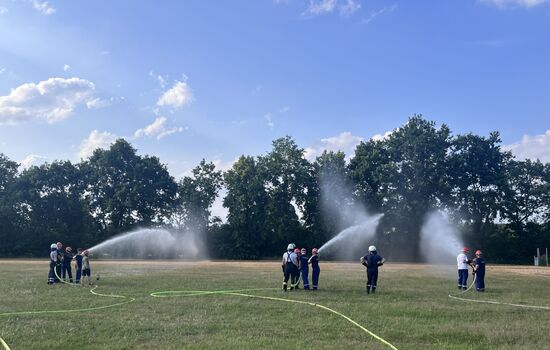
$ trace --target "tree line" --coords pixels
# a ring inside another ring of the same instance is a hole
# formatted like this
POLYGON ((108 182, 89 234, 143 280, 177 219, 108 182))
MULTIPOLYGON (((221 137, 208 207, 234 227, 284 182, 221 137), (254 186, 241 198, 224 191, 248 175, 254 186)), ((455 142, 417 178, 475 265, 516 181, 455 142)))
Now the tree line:
MULTIPOLYGON (((325 151, 313 161, 307 161, 302 150, 290 136, 273 140, 271 152, 258 156, 243 155, 225 172, 217 169, 212 162, 202 161, 192 170, 192 174, 176 181, 157 157, 141 156, 125 139, 119 139, 108 149, 96 149, 92 156, 76 164, 66 161, 57 161, 19 171, 19 164, 0 153, 0 257, 46 256, 50 243, 60 240, 81 247, 89 247, 117 234, 141 227, 167 227, 176 232, 199 232, 205 238, 209 256, 216 258, 253 259, 277 257, 290 241, 309 248, 319 247, 352 222, 342 217, 360 207, 372 214, 383 213, 373 242, 392 260, 420 261, 420 231, 427 214, 435 210, 445 210, 460 229, 466 244, 485 250, 487 259, 494 262, 529 263, 536 248, 550 246, 550 163, 515 159, 510 152, 502 150, 498 131, 486 137, 473 134, 453 135, 448 127, 416 115, 383 139, 362 141, 348 159, 343 152, 325 151), (227 221, 211 216, 211 208, 222 188, 226 194, 222 203, 228 212, 227 221)), ((340 248, 361 251, 366 248, 354 246, 340 248)))

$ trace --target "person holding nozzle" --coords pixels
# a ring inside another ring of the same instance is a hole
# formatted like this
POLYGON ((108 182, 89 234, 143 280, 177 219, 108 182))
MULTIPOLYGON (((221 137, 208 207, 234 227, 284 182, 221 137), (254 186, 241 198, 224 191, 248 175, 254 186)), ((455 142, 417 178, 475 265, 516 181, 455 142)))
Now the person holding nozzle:
POLYGON ((300 288, 300 283, 301 263, 300 257, 301 255, 301 251, 298 247, 294 249, 294 254, 296 254, 297 259, 298 263, 295 270, 293 275, 291 275, 291 282, 292 284, 291 289, 293 286, 295 290, 300 288))
POLYGON ((71 263, 73 259, 72 249, 69 245, 67 248, 66 246, 65 252, 63 257, 62 270, 62 276, 63 280, 66 280, 66 275, 69 279, 69 283, 73 283, 71 263))
POLYGON ((485 278, 485 261, 482 256, 483 254, 481 250, 477 250, 475 253, 476 257, 472 262, 473 267, 473 271, 475 282, 476 291, 481 292, 485 292, 484 276, 485 278))
POLYGON ((294 243, 289 243, 287 247, 287 252, 284 253, 282 259, 282 267, 284 276, 283 287, 283 291, 287 292, 288 288, 288 280, 291 279, 291 285, 290 290, 294 289, 293 281, 294 277, 298 274, 298 264, 299 264, 297 255, 294 253, 295 245, 294 243))
POLYGON ((308 264, 307 249, 302 247, 300 257, 299 256, 300 261, 299 266, 300 264, 300 271, 302 279, 303 285, 304 290, 308 290, 310 289, 308 276, 309 274, 309 268, 308 264))
POLYGON ((50 260, 49 269, 48 280, 48 284, 53 284, 57 282, 58 280, 55 274, 55 270, 58 258, 57 257, 57 246, 54 242, 50 247, 50 260))
POLYGON ((312 256, 309 258, 308 263, 312 265, 312 287, 313 291, 318 289, 318 284, 320 272, 319 261, 318 251, 317 248, 313 248, 312 251, 312 256))
POLYGON ((367 271, 367 281, 366 288, 367 294, 375 293, 377 286, 378 272, 378 268, 384 264, 385 259, 379 255, 378 255, 376 247, 372 245, 368 247, 369 253, 365 256, 361 257, 360 260, 361 264, 365 266, 367 271))
POLYGON ((470 249, 465 246, 457 256, 458 278, 458 290, 467 290, 468 286, 467 287, 468 273, 468 267, 472 261, 468 258, 467 253, 470 249))

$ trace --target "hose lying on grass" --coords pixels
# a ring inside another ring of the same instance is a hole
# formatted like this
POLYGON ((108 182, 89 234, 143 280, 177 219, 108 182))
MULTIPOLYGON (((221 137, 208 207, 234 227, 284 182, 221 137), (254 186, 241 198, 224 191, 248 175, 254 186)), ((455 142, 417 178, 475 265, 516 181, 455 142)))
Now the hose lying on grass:
POLYGON ((372 332, 349 317, 339 312, 320 304, 297 300, 248 294, 241 292, 246 292, 258 290, 271 290, 274 288, 265 288, 263 289, 230 290, 228 291, 164 291, 154 292, 150 294, 153 297, 163 297, 186 296, 188 297, 193 296, 202 296, 218 294, 219 295, 228 295, 267 300, 287 302, 308 305, 321 308, 334 314, 346 320, 380 342, 386 345, 393 350, 399 350, 394 345, 372 332))
POLYGON ((456 294, 455 295, 449 294, 448 297, 457 300, 469 302, 483 303, 497 305, 502 305, 516 307, 536 309, 546 310, 550 310, 550 306, 542 306, 522 304, 507 303, 489 300, 483 300, 464 298, 458 296, 468 292, 472 288, 475 283, 476 275, 474 275, 474 279, 471 285, 467 289, 456 294))
POLYGON ((6 350, 11 350, 7 343, 0 337, 0 343, 3 347, 6 350))

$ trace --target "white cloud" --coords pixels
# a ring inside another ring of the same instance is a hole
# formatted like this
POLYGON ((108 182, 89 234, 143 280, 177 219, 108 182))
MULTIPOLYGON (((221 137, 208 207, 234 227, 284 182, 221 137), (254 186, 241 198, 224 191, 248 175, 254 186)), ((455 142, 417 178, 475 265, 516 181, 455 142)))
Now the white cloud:
POLYGON ((346 17, 351 15, 356 12, 361 8, 359 1, 353 0, 347 0, 345 4, 340 6, 339 9, 341 15, 346 17))
POLYGON ((100 132, 97 130, 93 130, 88 137, 88 138, 82 141, 79 147, 79 151, 78 155, 80 159, 85 159, 92 155, 94 150, 98 148, 104 149, 109 148, 111 144, 115 142, 118 137, 114 134, 107 132, 100 132))
POLYGON ((489 5, 495 6, 501 9, 510 8, 520 7, 527 8, 532 8, 546 3, 550 3, 550 0, 478 0, 482 3, 489 5))
POLYGON ((7 13, 8 11, 8 9, 4 7, 1 7, 0 5, 0 15, 3 15, 7 13))
POLYGON ((64 64, 63 69, 65 72, 71 69, 71 66, 67 64, 64 64))
POLYGON ((87 104, 94 100, 95 85, 90 81, 78 78, 52 78, 38 83, 26 83, 12 90, 8 96, 0 96, 0 124, 15 124, 35 120, 45 120, 49 123, 54 123, 60 121, 69 117, 78 106, 87 104))
POLYGON ((47 157, 43 157, 38 155, 30 154, 18 163, 20 163, 20 168, 25 169, 27 169, 35 165, 40 165, 48 161, 47 157))
MULTIPOLYGON (((388 138, 395 130, 391 130, 393 131, 388 131, 383 134, 376 134, 373 136, 372 136, 371 140, 378 141, 382 141, 388 139, 388 138)), ((397 130, 399 129, 395 129, 397 130)))
POLYGON ((6 72, 7 70, 8 69, 4 67, 0 67, 0 75, 6 72))
POLYGON ((538 159, 544 162, 550 162, 550 130, 548 130, 543 134, 536 135, 534 136, 524 135, 520 141, 509 145, 504 145, 503 149, 511 151, 515 157, 522 160, 527 159, 531 159, 533 160, 538 159))
POLYGON ((188 104, 194 100, 191 89, 186 82, 180 81, 176 81, 172 88, 163 93, 157 102, 157 106, 168 106, 176 108, 182 107, 184 105, 188 104))
POLYGON ((396 4, 394 4, 390 6, 386 6, 377 11, 373 12, 370 13, 369 17, 366 18, 362 20, 362 23, 367 24, 371 22, 376 18, 381 15, 385 13, 389 13, 394 11, 399 6, 396 4))
POLYGON ((45 15, 51 15, 55 13, 56 9, 49 4, 48 1, 45 1, 33 0, 33 4, 34 8, 42 14, 45 15))
POLYGON ((288 106, 284 106, 278 111, 281 113, 285 113, 289 111, 290 109, 290 107, 288 106))
POLYGON ((356 147, 364 139, 354 135, 350 132, 344 132, 332 137, 324 138, 317 142, 313 145, 305 148, 305 152, 304 157, 310 161, 313 161, 325 151, 341 151, 345 153, 348 159, 352 156, 356 147))
POLYGON ((271 113, 266 113, 268 114, 264 115, 264 119, 266 119, 267 125, 271 128, 273 128, 275 125, 273 121, 271 113))
POLYGON ((314 16, 319 15, 325 14, 333 12, 336 8, 337 0, 309 0, 309 6, 307 10, 307 14, 314 15, 314 16))
POLYGON ((182 132, 185 130, 183 127, 177 127, 167 128, 165 124, 167 120, 165 117, 157 117, 153 123, 149 125, 144 128, 139 129, 134 133, 134 137, 137 138, 146 136, 149 137, 156 136, 157 140, 159 140, 164 137, 175 133, 182 132))
POLYGON ((307 9, 302 15, 309 16, 316 16, 328 14, 335 12, 337 9, 341 16, 346 17, 350 16, 356 12, 361 8, 360 0, 309 0, 309 4, 307 9))

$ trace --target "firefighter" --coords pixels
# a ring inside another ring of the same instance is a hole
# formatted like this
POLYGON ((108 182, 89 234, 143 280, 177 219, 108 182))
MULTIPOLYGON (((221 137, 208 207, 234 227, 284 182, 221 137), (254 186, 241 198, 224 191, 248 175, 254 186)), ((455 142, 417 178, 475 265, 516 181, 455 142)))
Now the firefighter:
POLYGON ((306 248, 302 248, 300 252, 300 271, 302 279, 303 285, 304 290, 310 290, 308 277, 309 273, 307 250, 306 248))
POLYGON ((313 248, 312 251, 312 256, 309 258, 308 263, 312 265, 312 287, 313 291, 318 289, 318 284, 320 272, 319 261, 318 251, 317 248, 313 248))
POLYGON ((56 276, 56 283, 59 282, 59 278, 61 278, 62 270, 62 266, 64 254, 63 249, 63 245, 60 241, 56 243, 57 251, 57 259, 55 268, 56 276))
POLYGON ((73 283, 71 263, 73 259, 72 249, 70 246, 66 247, 63 259, 62 270, 62 276, 63 280, 66 280, 66 275, 69 279, 69 283, 73 283))
POLYGON ((367 279, 366 290, 368 294, 375 293, 377 286, 378 272, 378 268, 384 264, 385 259, 379 255, 378 255, 376 247, 372 245, 368 247, 369 253, 366 255, 360 258, 361 264, 365 266, 367 274, 367 279))
POLYGON ((54 242, 50 247, 50 260, 48 278, 48 284, 52 284, 56 283, 57 278, 55 274, 55 270, 57 261, 57 246, 54 242))
POLYGON ((458 278, 458 290, 467 290, 468 286, 467 287, 468 273, 468 267, 471 263, 471 260, 468 258, 467 253, 470 249, 465 246, 457 256, 458 278))
POLYGON ((295 289, 299 289, 300 282, 301 266, 301 262, 300 258, 301 254, 301 250, 299 248, 295 248, 294 250, 294 254, 296 254, 298 264, 296 266, 294 270, 294 274, 291 274, 291 284, 292 282, 291 288, 292 290, 292 286, 295 289))
POLYGON ((476 258, 474 258, 472 262, 473 268, 473 273, 475 276, 475 283, 476 291, 481 292, 485 292, 485 285, 484 281, 485 273, 485 261, 482 256, 483 254, 481 250, 477 250, 475 253, 476 258))
MULTIPOLYGON (((288 281, 291 277, 291 276, 296 274, 298 263, 299 265, 297 255, 292 251, 296 248, 294 243, 290 243, 287 247, 287 252, 284 253, 282 259, 282 267, 284 276, 283 287, 283 291, 287 292, 288 285, 288 281)), ((292 280, 291 281, 291 290, 293 289, 292 280)))
POLYGON ((82 263, 83 257, 82 252, 82 248, 78 248, 77 250, 77 254, 74 258, 75 262, 75 266, 76 276, 75 283, 79 285, 80 281, 82 273, 82 263))
POLYGON ((88 284, 92 286, 91 277, 91 271, 89 259, 89 254, 88 250, 84 250, 83 254, 82 267, 82 278, 81 282, 83 286, 84 285, 84 281, 87 276, 88 278, 88 284))

